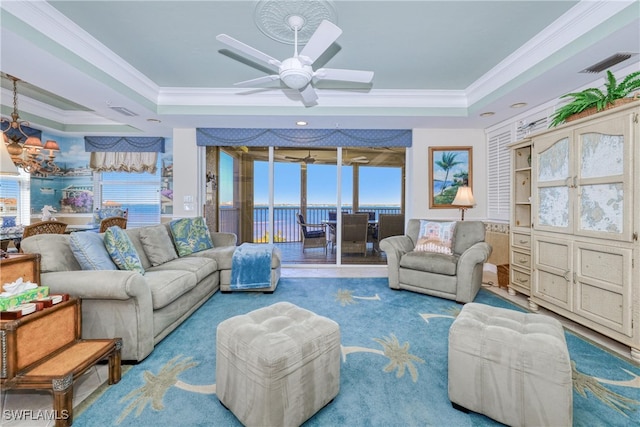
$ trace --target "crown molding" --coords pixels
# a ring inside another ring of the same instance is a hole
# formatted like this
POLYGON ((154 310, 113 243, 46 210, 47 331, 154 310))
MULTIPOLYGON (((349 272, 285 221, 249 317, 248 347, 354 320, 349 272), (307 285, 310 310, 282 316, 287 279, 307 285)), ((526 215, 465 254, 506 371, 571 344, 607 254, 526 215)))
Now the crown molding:
POLYGON ((474 104, 531 69, 578 38, 631 5, 638 0, 619 0, 614 1, 581 1, 563 15, 473 83, 465 89, 470 105, 474 104))
POLYGON ((14 0, 0 2, 0 7, 30 27, 24 31, 37 31, 73 54, 83 61, 92 65, 117 81, 149 100, 155 102, 159 89, 157 85, 61 13, 47 2, 42 0, 14 0))
MULTIPOLYGON (((325 106, 348 107, 388 107, 466 109, 468 105, 464 91, 430 90, 395 90, 345 91, 322 89, 316 89, 319 97, 318 105, 325 106)), ((158 106, 165 106, 267 106, 275 103, 279 106, 301 106, 297 91, 277 88, 269 89, 181 88, 161 88, 158 97, 158 106)))

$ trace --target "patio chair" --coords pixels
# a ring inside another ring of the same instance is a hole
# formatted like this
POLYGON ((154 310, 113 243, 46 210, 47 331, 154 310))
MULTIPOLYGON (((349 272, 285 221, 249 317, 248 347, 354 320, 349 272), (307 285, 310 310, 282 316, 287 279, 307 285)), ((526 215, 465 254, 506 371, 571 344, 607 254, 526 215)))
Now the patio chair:
POLYGON ((367 242, 372 244, 373 251, 377 250, 376 246, 377 234, 377 224, 374 222, 376 218, 376 211, 355 211, 356 214, 368 214, 368 225, 367 242))
POLYGON ((379 242, 387 237, 398 235, 404 235, 405 219, 404 214, 380 214, 378 220, 376 236, 375 242, 376 250, 379 250, 379 242))
POLYGON ((127 217, 114 216, 113 217, 109 217, 101 220, 99 232, 104 233, 109 227, 114 226, 118 226, 122 229, 126 229, 127 223, 127 217))
POLYGON ((361 253, 366 257, 368 228, 368 222, 369 218, 368 214, 365 213, 361 214, 346 214, 342 216, 342 235, 341 239, 342 253, 361 253))
POLYGON ((303 248, 303 254, 305 249, 314 248, 324 248, 326 254, 327 249, 327 238, 324 224, 307 224, 304 217, 301 213, 296 214, 297 220, 302 232, 303 248))

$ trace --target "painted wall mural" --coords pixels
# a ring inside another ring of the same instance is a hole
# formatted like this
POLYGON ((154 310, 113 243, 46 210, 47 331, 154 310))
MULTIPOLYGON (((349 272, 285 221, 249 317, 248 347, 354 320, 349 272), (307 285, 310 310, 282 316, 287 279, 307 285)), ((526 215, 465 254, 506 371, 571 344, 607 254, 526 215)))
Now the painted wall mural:
MULTIPOLYGON (((94 173, 89 167, 90 153, 85 152, 84 140, 83 136, 73 137, 65 137, 57 135, 48 135, 43 132, 43 139, 55 139, 58 143, 61 150, 56 156, 55 162, 61 168, 60 173, 54 176, 42 177, 32 176, 30 189, 31 197, 31 215, 40 212, 45 205, 51 206, 58 211, 58 214, 81 214, 92 213, 94 206, 94 173)), ((161 214, 173 214, 173 170, 172 139, 165 139, 165 153, 159 153, 159 159, 161 166, 161 214)))

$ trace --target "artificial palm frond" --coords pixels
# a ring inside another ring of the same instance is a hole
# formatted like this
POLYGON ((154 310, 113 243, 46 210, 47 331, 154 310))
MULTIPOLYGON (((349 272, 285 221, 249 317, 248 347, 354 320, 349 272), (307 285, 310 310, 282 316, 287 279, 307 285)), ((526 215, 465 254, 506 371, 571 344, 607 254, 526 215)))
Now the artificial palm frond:
POLYGON ((580 113, 590 108, 595 107, 598 112, 606 108, 608 104, 612 104, 618 99, 625 98, 632 92, 636 90, 640 90, 640 71, 629 74, 618 84, 617 80, 612 72, 608 70, 605 84, 606 92, 596 88, 589 88, 582 91, 566 94, 560 97, 561 99, 570 97, 574 98, 571 102, 557 109, 551 118, 550 128, 561 124, 572 115, 580 113))

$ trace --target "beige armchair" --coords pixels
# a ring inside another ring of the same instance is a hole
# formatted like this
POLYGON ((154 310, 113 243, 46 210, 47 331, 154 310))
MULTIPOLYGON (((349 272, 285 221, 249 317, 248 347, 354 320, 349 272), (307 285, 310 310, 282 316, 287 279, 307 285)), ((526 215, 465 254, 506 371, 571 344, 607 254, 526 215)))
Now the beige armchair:
MULTIPOLYGON (((485 242, 485 225, 480 221, 457 221, 452 235, 451 255, 433 252, 414 251, 420 231, 421 219, 409 219, 405 235, 388 237, 380 241, 380 249, 385 252, 387 258, 389 285, 391 289, 404 289, 449 299, 464 303, 473 301, 481 286, 483 267, 492 250, 491 246, 485 242)), ((436 222, 450 222, 448 221, 429 221, 436 222)))

